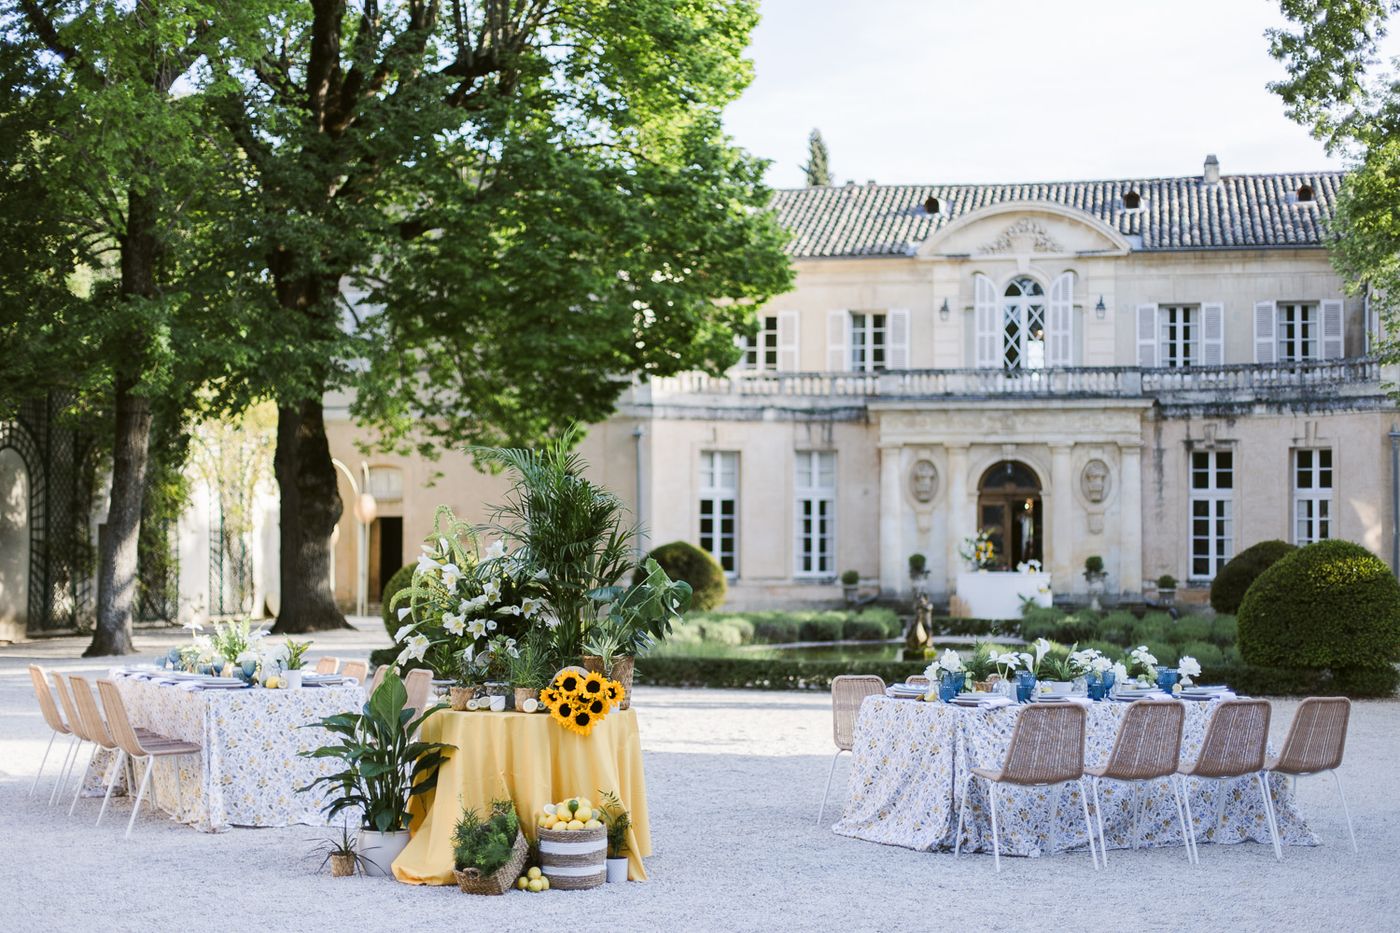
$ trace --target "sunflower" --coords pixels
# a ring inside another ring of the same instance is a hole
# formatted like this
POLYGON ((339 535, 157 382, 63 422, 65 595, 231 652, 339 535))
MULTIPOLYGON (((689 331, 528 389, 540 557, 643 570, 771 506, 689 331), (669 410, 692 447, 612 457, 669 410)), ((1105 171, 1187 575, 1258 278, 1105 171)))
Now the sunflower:
POLYGON ((571 727, 572 722, 572 718, 575 712, 575 707, 569 698, 563 698, 551 708, 551 717, 562 726, 571 727))
POLYGON ((581 681, 577 674, 571 671, 563 671, 556 678, 554 686, 560 691, 564 693, 574 693, 579 690, 581 681))
POLYGON ((595 721, 595 716, 586 709, 580 708, 575 711, 572 719, 573 729, 577 734, 587 736, 591 731, 595 721))
POLYGON ((597 717, 606 715, 607 709, 607 703, 602 699, 595 698, 591 700, 585 700, 582 708, 597 717))
POLYGON ((624 691, 622 686, 618 681, 608 680, 604 687, 604 694, 607 700, 611 703, 616 703, 622 698, 624 691))
POLYGON ((601 673, 595 672, 589 672, 583 679, 580 692, 587 697, 591 697, 598 696, 602 694, 608 681, 601 673))
POLYGON ((560 697, 557 691, 552 687, 546 687, 540 691, 540 700, 546 707, 551 708, 559 701, 560 697))

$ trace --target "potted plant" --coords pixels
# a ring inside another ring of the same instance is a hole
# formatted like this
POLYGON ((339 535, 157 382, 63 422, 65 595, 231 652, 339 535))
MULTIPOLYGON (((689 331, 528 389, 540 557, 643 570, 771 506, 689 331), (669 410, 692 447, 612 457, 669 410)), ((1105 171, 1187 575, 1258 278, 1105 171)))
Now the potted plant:
POLYGON ((469 702, 484 691, 484 674, 477 658, 469 649, 458 654, 456 676, 453 683, 449 688, 449 701, 451 709, 455 711, 467 711, 469 702))
POLYGON ((963 539, 959 549, 960 557, 968 564, 970 568, 979 572, 985 572, 994 568, 998 560, 994 543, 991 538, 990 530, 983 529, 974 536, 963 539))
POLYGON ((312 853, 326 852, 325 856, 318 867, 318 871, 330 863, 332 877, 345 877, 358 873, 365 874, 365 860, 360 854, 356 845, 356 837, 350 832, 348 824, 344 824, 339 839, 334 838, 323 841, 312 853))
POLYGON ((540 691, 549 685, 554 666, 540 635, 533 633, 526 637, 514 656, 509 658, 508 675, 514 691, 514 704, 516 709, 529 712, 539 708, 540 691), (531 700, 536 706, 530 706, 531 700))
POLYGON ((392 862, 408 843, 409 799, 434 788, 445 751, 454 750, 455 746, 413 740, 421 724, 444 706, 432 706, 415 719, 406 708, 407 694, 397 670, 391 666, 383 681, 358 712, 339 713, 308 725, 327 730, 340 741, 301 754, 306 757, 339 759, 344 769, 321 777, 298 790, 303 793, 322 786, 330 793, 323 808, 329 818, 356 808, 362 814, 362 827, 355 840, 368 874, 389 876, 392 862))
POLYGON ((493 800, 488 815, 484 820, 474 808, 465 808, 453 830, 454 874, 463 893, 487 895, 502 895, 513 886, 525 863, 529 849, 521 830, 516 810, 511 800, 493 800))
POLYGON ((622 684, 623 695, 618 707, 629 709, 635 658, 646 653, 654 644, 668 637, 674 623, 689 607, 692 595, 691 586, 684 581, 672 581, 656 561, 649 558, 643 563, 644 578, 630 588, 606 587, 595 589, 588 594, 599 606, 597 620, 587 629, 582 647, 582 660, 586 670, 598 672, 622 684))
POLYGON ((627 836, 632 827, 630 815, 614 792, 600 792, 602 818, 607 831, 606 882, 611 883, 627 882, 629 868, 627 836))
POLYGON ((1084 577, 1088 585, 1088 589, 1091 599, 1090 608, 1096 611, 1101 611, 1100 598, 1104 591, 1104 582, 1107 576, 1103 559, 1100 555, 1090 555, 1085 562, 1084 577))
POLYGON ((848 570, 841 573, 840 580, 842 585, 844 598, 848 604, 855 602, 858 596, 859 574, 856 570, 848 570))
MULTIPOLYGON (((500 697, 504 700, 511 696, 511 685, 509 679, 511 661, 519 652, 515 638, 502 635, 496 635, 488 640, 484 649, 476 657, 484 684, 485 694, 490 697, 500 697)), ((492 709, 500 708, 500 703, 492 703, 492 709)))
POLYGON ((990 645, 984 642, 976 642, 972 652, 964 662, 968 677, 972 682, 972 689, 977 692, 991 692, 994 686, 992 678, 996 676, 996 665, 990 645))
POLYGON ((1174 576, 1167 574, 1163 574, 1157 578, 1156 584, 1159 601, 1168 605, 1173 604, 1175 599, 1177 586, 1177 581, 1174 576))
POLYGON ((292 689, 301 689, 305 655, 312 642, 298 642, 288 639, 285 644, 286 648, 283 663, 283 673, 280 679, 284 687, 292 689))
POLYGON ((1044 655, 1038 667, 1038 676, 1041 692, 1057 696, 1067 696, 1073 692, 1075 678, 1080 677, 1080 671, 1067 652, 1062 649, 1053 649, 1044 655))

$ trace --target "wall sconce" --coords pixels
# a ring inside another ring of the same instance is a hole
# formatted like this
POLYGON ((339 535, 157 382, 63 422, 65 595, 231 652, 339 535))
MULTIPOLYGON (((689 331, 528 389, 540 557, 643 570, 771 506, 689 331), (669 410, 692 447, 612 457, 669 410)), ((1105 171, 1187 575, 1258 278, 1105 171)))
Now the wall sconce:
POLYGON ((945 297, 938 312, 940 320, 945 322, 949 320, 950 314, 948 299, 945 297))
POLYGON ((1098 319, 1103 320, 1106 315, 1106 308, 1103 296, 1101 294, 1100 296, 1094 310, 1098 319))

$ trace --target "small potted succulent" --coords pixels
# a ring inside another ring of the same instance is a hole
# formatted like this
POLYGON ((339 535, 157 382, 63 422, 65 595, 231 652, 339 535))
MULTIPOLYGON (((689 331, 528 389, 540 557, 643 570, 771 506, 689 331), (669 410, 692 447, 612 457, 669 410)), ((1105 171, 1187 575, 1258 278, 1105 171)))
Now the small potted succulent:
POLYGON ((615 793, 600 791, 602 818, 607 830, 607 856, 605 860, 607 883, 627 882, 629 865, 627 836, 632 827, 630 815, 615 793))
POLYGON ((1177 581, 1175 577, 1169 574, 1163 574, 1157 578, 1156 583, 1158 597, 1159 601, 1165 604, 1170 605, 1174 603, 1176 595, 1177 581))
POLYGON ((340 837, 324 840, 312 855, 322 852, 326 853, 319 867, 323 868, 329 863, 333 877, 347 877, 357 873, 364 874, 366 862, 358 850, 356 836, 350 832, 348 824, 343 824, 340 837))
POLYGON ((291 689, 300 689, 302 685, 303 670, 305 655, 312 642, 299 642, 289 639, 285 642, 286 648, 285 655, 282 662, 283 666, 282 674, 279 679, 284 687, 291 689))
POLYGON ((842 573, 840 577, 844 598, 848 604, 853 604, 856 600, 858 596, 859 581, 860 579, 858 571, 854 570, 847 570, 842 573))
POLYGON ((467 711, 469 702, 484 691, 484 672, 476 657, 468 650, 458 654, 456 676, 448 692, 451 709, 455 711, 467 711))

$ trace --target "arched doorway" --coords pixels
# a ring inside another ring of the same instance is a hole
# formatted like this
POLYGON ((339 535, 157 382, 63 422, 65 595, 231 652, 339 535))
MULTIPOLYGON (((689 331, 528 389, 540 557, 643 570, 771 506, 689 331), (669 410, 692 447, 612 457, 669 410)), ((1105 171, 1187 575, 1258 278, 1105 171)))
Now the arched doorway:
POLYGON ((984 473, 978 487, 978 527, 989 535, 994 546, 998 565, 1003 569, 1013 569, 1020 563, 1033 560, 1043 562, 1043 512, 1039 479, 1031 468, 1019 461, 1005 460, 995 464, 984 473))

